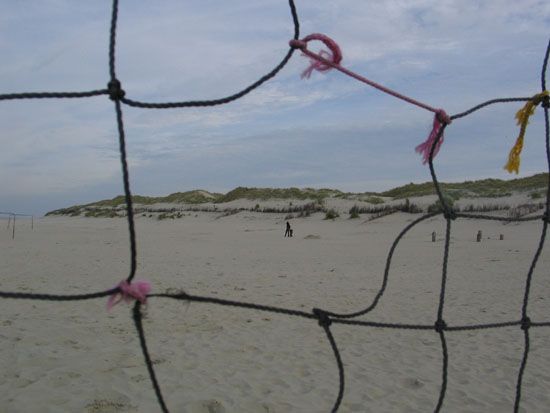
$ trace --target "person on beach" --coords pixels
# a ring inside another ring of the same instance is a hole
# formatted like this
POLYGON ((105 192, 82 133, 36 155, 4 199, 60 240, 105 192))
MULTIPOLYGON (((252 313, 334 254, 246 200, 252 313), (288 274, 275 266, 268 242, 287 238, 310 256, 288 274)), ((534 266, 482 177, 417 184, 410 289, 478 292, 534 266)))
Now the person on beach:
POLYGON ((292 230, 289 222, 287 220, 286 225, 286 229, 284 237, 292 237, 293 230, 292 230))

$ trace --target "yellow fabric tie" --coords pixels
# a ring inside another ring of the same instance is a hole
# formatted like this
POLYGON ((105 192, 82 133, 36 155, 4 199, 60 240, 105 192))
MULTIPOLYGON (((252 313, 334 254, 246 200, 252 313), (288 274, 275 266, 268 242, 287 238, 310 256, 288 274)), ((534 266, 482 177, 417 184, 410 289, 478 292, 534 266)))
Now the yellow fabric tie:
POLYGON ((504 167, 509 173, 515 172, 517 175, 519 172, 520 160, 520 156, 523 146, 524 137, 527 125, 529 121, 529 117, 534 114, 536 106, 541 103, 544 98, 549 95, 549 91, 544 91, 534 96, 517 112, 515 117, 520 128, 520 132, 516 141, 509 154, 508 161, 504 167))

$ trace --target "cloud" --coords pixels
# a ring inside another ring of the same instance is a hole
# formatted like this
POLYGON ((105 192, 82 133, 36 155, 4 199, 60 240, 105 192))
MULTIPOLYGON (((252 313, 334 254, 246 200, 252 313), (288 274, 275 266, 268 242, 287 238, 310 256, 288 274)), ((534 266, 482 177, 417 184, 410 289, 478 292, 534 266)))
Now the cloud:
POLYGON ((86 154, 66 160, 61 163, 53 159, 46 166, 34 164, 20 165, 10 168, 2 177, 0 189, 5 197, 28 195, 48 195, 53 193, 60 194, 72 193, 76 189, 80 190, 89 186, 108 182, 119 179, 120 171, 120 165, 117 160, 97 158, 94 154, 86 154))

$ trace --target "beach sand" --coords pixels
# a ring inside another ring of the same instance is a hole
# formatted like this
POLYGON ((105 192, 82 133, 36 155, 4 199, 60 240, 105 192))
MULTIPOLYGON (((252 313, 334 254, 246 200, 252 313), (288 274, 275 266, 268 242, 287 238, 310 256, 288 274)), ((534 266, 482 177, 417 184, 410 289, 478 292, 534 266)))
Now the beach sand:
MULTIPOLYGON (((354 312, 368 307, 381 287, 387 253, 398 233, 418 215, 397 213, 368 223, 365 219, 325 221, 322 214, 292 220, 294 238, 284 238, 285 215, 245 212, 223 217, 214 213, 192 213, 180 219, 160 221, 137 216, 138 279, 150 280, 154 292, 176 291, 308 311, 316 307, 335 312, 354 312)), ((337 396, 339 379, 336 362, 325 333, 315 320, 203 303, 191 303, 164 298, 150 298, 143 326, 159 382, 170 412, 207 413, 236 412, 329 412, 337 396)), ((0 412, 160 412, 142 355, 129 304, 121 303, 108 313, 105 299, 71 302, 0 299, 0 412)), ((0 291, 76 294, 110 289, 129 273, 129 237, 125 219, 49 217, 35 220, 35 228, 20 222, 14 240, 6 230, 0 237, 0 291)), ((542 221, 504 225, 498 221, 453 220, 447 287, 443 317, 449 326, 520 320, 527 271, 541 236, 542 221), (483 230, 483 241, 475 241, 477 230, 483 230)), ((436 331, 397 330, 334 324, 330 326, 344 362, 346 386, 340 412, 433 412, 441 387, 442 350, 436 331)), ((523 331, 516 326, 496 329, 446 333, 449 357, 448 386, 442 412, 490 412, 513 411, 516 382, 524 346, 523 331)), ((359 319, 395 323, 433 324, 437 318, 443 253, 445 221, 439 216, 416 225, 404 238, 395 251, 386 291, 375 310, 359 319), (437 242, 431 242, 431 231, 437 232, 437 242)), ((522 391, 521 412, 548 412, 550 404, 550 327, 531 328, 531 345, 522 391)), ((532 282, 528 313, 533 321, 550 320, 550 258, 547 244, 536 268, 532 282)))

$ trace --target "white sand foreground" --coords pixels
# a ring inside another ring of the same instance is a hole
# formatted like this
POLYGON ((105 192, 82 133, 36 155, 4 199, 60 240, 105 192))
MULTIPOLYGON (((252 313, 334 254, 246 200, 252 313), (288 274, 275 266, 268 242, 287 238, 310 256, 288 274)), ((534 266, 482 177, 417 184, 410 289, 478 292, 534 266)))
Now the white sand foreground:
MULTIPOLYGON (((176 288, 191 293, 308 311, 315 307, 338 312, 356 311, 369 306, 381 286, 386 256, 395 237, 417 215, 395 214, 367 223, 363 219, 327 221, 320 214, 293 220, 294 238, 284 238, 284 216, 246 212, 219 218, 215 214, 201 213, 176 220, 159 221, 137 217, 138 265, 137 278, 151 281, 154 293, 176 288)), ((334 356, 322 329, 313 320, 208 304, 153 298, 148 301, 144 328, 160 385, 171 412, 203 413, 240 412, 329 412, 338 392, 338 374, 334 356)), ((54 412, 160 412, 142 356, 128 304, 120 304, 108 314, 105 299, 58 303, 0 298, 0 412, 54 412)), ((6 229, 0 235, 0 291, 75 294, 109 289, 127 276, 129 267, 128 233, 125 219, 57 218, 36 220, 34 232, 25 222, 18 223, 15 240, 6 229)), ((453 224, 444 318, 449 326, 520 320, 526 275, 541 234, 542 221, 516 224, 458 219, 453 224), (474 241, 478 229, 484 231, 481 244, 474 241)), ((345 364, 346 388, 340 412, 430 412, 435 408, 441 383, 442 349, 437 332, 381 329, 333 324, 331 328, 345 364)), ((497 329, 446 333, 449 353, 448 389, 442 412, 500 412, 513 410, 517 374, 523 351, 523 332, 518 326, 497 329)), ((387 322, 432 324, 436 319, 440 287, 445 221, 436 217, 414 227, 396 249, 386 292, 375 310, 360 319, 387 322), (431 231, 437 231, 437 242, 431 243, 431 231)), ((523 387, 521 412, 549 412, 550 400, 550 327, 530 329, 531 345, 523 387)), ((550 257, 547 243, 534 274, 528 311, 533 322, 550 320, 550 257)))

